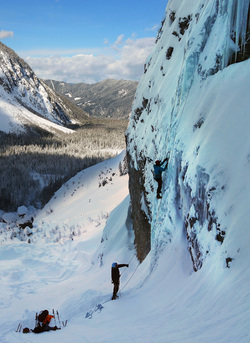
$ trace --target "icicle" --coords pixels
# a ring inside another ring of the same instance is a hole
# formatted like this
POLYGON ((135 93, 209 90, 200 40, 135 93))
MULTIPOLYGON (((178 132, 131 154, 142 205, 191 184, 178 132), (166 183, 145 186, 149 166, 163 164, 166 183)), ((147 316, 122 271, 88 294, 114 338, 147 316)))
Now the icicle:
MULTIPOLYGON (((248 20, 249 0, 236 0, 236 13, 233 13, 233 20, 235 20, 235 24, 233 28, 234 28, 236 35, 236 47, 240 46, 241 51, 244 55, 245 50, 246 36, 246 35, 248 20)), ((236 51, 236 55, 235 59, 237 57, 237 53, 236 51)))
MULTIPOLYGON (((250 0, 232 0, 228 2, 229 22, 229 27, 231 39, 235 42, 235 47, 234 51, 235 53, 235 57, 233 62, 237 62, 237 58, 240 51, 244 57, 245 52, 245 48, 247 37, 247 31, 249 24, 249 6, 250 0)), ((231 56, 228 56, 227 65, 231 56)), ((230 45, 229 43, 228 49, 230 49, 230 45)))

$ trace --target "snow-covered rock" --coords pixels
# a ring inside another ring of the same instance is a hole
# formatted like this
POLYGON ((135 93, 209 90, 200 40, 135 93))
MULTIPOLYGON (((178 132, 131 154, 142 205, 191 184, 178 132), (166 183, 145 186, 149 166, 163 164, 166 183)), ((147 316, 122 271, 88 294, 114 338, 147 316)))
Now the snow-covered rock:
POLYGON ((19 208, 18 206, 17 213, 19 217, 21 217, 27 214, 28 212, 28 208, 25 206, 20 206, 19 208))
POLYGON ((9 212, 8 214, 7 212, 2 215, 2 219, 5 223, 9 224, 14 223, 17 219, 18 218, 17 213, 13 212, 9 212))

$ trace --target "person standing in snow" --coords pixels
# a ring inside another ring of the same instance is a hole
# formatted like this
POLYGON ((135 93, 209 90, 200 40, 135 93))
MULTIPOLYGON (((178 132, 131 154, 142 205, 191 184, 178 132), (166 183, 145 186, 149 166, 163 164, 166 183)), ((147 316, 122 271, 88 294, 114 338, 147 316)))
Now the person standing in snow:
POLYGON ((156 182, 157 180, 158 185, 157 192, 157 198, 159 199, 161 198, 162 180, 162 172, 166 170, 168 166, 169 157, 165 157, 167 158, 162 161, 162 163, 160 160, 156 160, 154 166, 154 178, 156 182), (167 162, 165 166, 166 167, 162 167, 162 165, 166 162, 167 162))
POLYGON ((115 300, 117 298, 117 294, 119 290, 120 280, 120 275, 119 268, 125 267, 129 267, 129 264, 117 264, 115 261, 112 265, 111 272, 111 276, 112 282, 114 285, 113 291, 113 295, 112 300, 115 300))

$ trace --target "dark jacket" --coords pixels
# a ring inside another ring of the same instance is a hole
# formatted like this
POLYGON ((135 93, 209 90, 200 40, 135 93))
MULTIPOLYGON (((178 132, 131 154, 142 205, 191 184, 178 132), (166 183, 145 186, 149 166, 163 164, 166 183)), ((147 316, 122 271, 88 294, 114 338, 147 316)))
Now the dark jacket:
POLYGON ((119 264, 115 267, 112 267, 111 270, 111 277, 112 281, 114 284, 118 284, 119 283, 120 275, 119 268, 124 267, 128 267, 128 264, 119 264))

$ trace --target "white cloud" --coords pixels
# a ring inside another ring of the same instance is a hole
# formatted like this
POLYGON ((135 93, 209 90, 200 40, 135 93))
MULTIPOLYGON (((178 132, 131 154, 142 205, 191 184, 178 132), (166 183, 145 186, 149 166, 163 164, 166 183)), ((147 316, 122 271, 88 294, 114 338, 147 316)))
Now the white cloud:
POLYGON ((137 39, 131 38, 123 41, 125 35, 120 35, 114 44, 105 48, 101 51, 96 50, 96 54, 84 53, 79 53, 72 56, 64 56, 56 55, 45 57, 35 57, 29 56, 25 58, 36 74, 43 79, 51 79, 68 82, 76 83, 80 82, 93 83, 109 78, 122 79, 139 80, 143 72, 143 66, 154 45, 155 39, 153 38, 145 38, 137 39))
POLYGON ((14 35, 13 31, 9 31, 1 30, 0 33, 0 39, 10 38, 14 36, 14 35))
POLYGON ((118 36, 116 42, 115 41, 114 45, 118 45, 122 44, 123 38, 124 38, 124 34, 122 34, 118 36))

